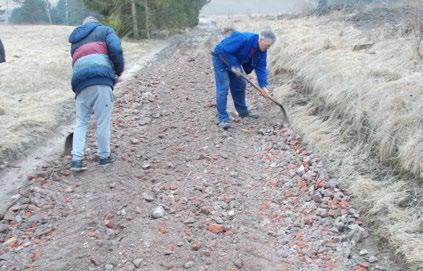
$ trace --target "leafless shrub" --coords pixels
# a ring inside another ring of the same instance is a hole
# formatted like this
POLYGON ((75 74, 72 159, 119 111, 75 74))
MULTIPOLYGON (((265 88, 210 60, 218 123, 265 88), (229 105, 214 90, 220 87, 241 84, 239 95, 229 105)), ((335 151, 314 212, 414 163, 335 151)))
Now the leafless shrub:
POLYGON ((410 15, 407 21, 414 34, 416 41, 416 51, 418 55, 422 60, 423 56, 422 50, 423 32, 423 2, 420 0, 406 0, 406 4, 408 7, 410 11, 410 15))

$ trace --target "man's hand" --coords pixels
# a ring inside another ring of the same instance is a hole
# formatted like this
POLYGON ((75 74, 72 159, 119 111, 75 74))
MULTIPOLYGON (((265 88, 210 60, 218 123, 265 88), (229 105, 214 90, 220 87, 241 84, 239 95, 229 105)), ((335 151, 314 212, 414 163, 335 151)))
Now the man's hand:
POLYGON ((122 82, 123 80, 122 75, 118 77, 117 78, 115 81, 115 85, 122 82))
POLYGON ((231 67, 231 72, 235 74, 237 77, 241 76, 241 72, 240 68, 235 67, 231 67))
POLYGON ((260 88, 260 94, 264 97, 268 97, 269 95, 269 89, 268 91, 267 87, 262 87, 264 88, 260 88))

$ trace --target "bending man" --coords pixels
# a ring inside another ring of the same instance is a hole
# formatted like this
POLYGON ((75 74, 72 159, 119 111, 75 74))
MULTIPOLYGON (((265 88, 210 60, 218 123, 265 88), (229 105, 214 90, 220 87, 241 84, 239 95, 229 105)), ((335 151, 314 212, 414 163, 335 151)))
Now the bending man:
POLYGON ((276 40, 275 34, 271 31, 263 31, 259 34, 244 32, 235 32, 218 44, 214 50, 213 58, 216 86, 216 104, 218 115, 219 126, 224 129, 230 128, 230 119, 227 110, 227 98, 229 89, 230 89, 236 110, 241 117, 245 117, 258 118, 258 115, 249 110, 246 101, 246 81, 239 76, 243 70, 248 74, 255 70, 259 86, 265 91, 267 91, 268 80, 267 65, 267 50, 273 45, 276 40), (225 60, 229 65, 224 64, 225 60))
POLYGON ((122 50, 121 43, 118 37, 112 29, 99 23, 97 19, 93 17, 87 17, 81 26, 77 27, 71 34, 69 38, 73 63, 72 88, 76 96, 76 127, 74 132, 72 153, 71 170, 79 172, 85 170, 87 166, 83 162, 86 132, 88 127, 91 114, 95 113, 96 121, 98 151, 100 159, 100 165, 107 165, 117 160, 110 150, 111 124, 111 118, 114 102, 114 96, 112 91, 124 69, 124 60, 122 50))

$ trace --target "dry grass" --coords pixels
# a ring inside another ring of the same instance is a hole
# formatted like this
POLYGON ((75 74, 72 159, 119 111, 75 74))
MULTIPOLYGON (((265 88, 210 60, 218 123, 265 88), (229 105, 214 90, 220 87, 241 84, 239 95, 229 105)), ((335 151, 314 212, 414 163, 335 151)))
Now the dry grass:
POLYGON ((393 32, 391 28, 381 28, 366 30, 356 28, 340 19, 345 15, 337 13, 326 17, 315 17, 275 20, 257 19, 252 22, 241 18, 217 18, 218 24, 221 28, 231 26, 242 31, 258 31, 269 26, 278 33, 279 38, 269 55, 269 69, 274 77, 292 74, 301 82, 301 89, 297 89, 289 82, 274 90, 274 95, 290 108, 288 113, 293 121, 293 128, 303 134, 306 139, 328 162, 330 169, 353 194, 356 198, 356 204, 371 222, 377 225, 380 235, 389 240, 397 253, 402 256, 413 266, 421 265, 423 261, 422 211, 421 200, 423 193, 421 186, 423 167, 423 64, 415 52, 415 39, 412 35, 404 36, 393 32), (382 161, 393 168, 405 173, 401 179, 377 162, 382 161), (402 207, 398 204, 407 200, 412 195, 418 195, 413 199, 420 203, 402 207), (355 45, 369 44, 368 48, 353 50, 355 45))
POLYGON ((410 11, 409 17, 408 15, 407 18, 407 22, 410 28, 411 28, 416 39, 416 51, 419 56, 419 57, 423 59, 422 47, 423 37, 423 2, 420 0, 403 0, 404 4, 408 6, 410 11))
POLYGON ((343 131, 355 130, 360 132, 362 137, 369 139, 378 150, 379 155, 382 160, 396 166, 403 171, 412 173, 416 176, 422 176, 423 168, 423 117, 423 87, 422 72, 423 64, 416 56, 413 37, 396 38, 383 30, 363 32, 341 22, 330 22, 325 19, 311 18, 306 20, 263 21, 255 23, 238 24, 238 28, 256 30, 270 26, 281 36, 270 53, 270 68, 274 76, 282 71, 291 71, 301 77, 312 94, 325 102, 325 106, 333 111, 333 117, 343 119, 343 131), (353 47, 358 44, 375 44, 368 49, 355 51, 353 47))
MULTIPOLYGON (((71 66, 71 59, 69 53, 69 45, 67 39, 73 28, 64 26, 12 26, 0 25, 0 36, 6 49, 7 62, 0 65, 0 146, 0 161, 16 158, 21 152, 40 140, 47 135, 52 135, 54 128, 67 119, 72 115, 74 95, 70 88, 71 66)), ((141 43, 123 43, 125 55, 129 66, 139 58, 148 53, 159 42, 153 41, 141 43)))

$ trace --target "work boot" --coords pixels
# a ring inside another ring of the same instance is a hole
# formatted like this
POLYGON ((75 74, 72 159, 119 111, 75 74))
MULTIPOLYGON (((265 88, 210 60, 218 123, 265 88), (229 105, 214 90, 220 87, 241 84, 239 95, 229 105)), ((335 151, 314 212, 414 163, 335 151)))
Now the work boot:
POLYGON ((84 160, 72 160, 70 166, 70 170, 74 172, 81 172, 86 170, 87 169, 87 165, 82 161, 84 160))
POLYGON ((256 113, 251 111, 248 111, 248 113, 243 115, 240 115, 241 118, 246 118, 246 117, 254 119, 258 119, 259 117, 260 116, 256 113))
POLYGON ((225 130, 228 130, 226 129, 230 128, 230 124, 229 121, 220 121, 218 124, 219 127, 225 130))
POLYGON ((99 164, 103 166, 110 164, 116 161, 117 159, 117 158, 112 152, 108 158, 104 158, 100 159, 99 164))

